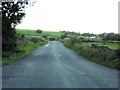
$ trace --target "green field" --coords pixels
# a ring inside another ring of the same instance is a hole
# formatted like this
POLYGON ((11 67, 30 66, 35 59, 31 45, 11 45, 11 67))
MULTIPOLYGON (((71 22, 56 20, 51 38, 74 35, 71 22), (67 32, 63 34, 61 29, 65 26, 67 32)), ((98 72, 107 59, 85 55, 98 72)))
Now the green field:
POLYGON ((55 36, 59 37, 63 34, 61 32, 57 32, 49 31, 43 31, 43 33, 41 34, 46 35, 55 36))
POLYGON ((111 42, 107 43, 97 42, 86 42, 82 43, 82 46, 91 46, 91 44, 95 44, 99 46, 107 46, 111 49, 117 49, 119 44, 118 43, 118 42, 111 43, 113 42, 109 43, 111 42))
POLYGON ((42 32, 42 34, 38 34, 35 30, 28 30, 18 29, 16 30, 17 34, 19 33, 20 35, 24 34, 26 36, 22 39, 20 39, 19 35, 18 35, 19 39, 17 39, 17 46, 15 51, 13 52, 3 52, 2 55, 3 53, 2 62, 1 61, 0 63, 2 63, 3 66, 6 65, 14 63, 20 60, 34 51, 34 49, 47 43, 49 41, 41 38, 44 38, 41 36, 46 35, 48 36, 48 33, 49 33, 49 36, 54 34, 57 35, 59 35, 54 32, 51 32, 50 34, 50 32, 42 32))
POLYGON ((60 32, 46 31, 44 31, 40 34, 37 33, 36 30, 32 30, 22 29, 17 29, 16 31, 18 32, 16 33, 25 34, 26 37, 38 37, 39 38, 40 37, 41 39, 41 36, 45 35, 49 37, 52 37, 50 36, 55 37, 60 37, 62 33, 60 32))

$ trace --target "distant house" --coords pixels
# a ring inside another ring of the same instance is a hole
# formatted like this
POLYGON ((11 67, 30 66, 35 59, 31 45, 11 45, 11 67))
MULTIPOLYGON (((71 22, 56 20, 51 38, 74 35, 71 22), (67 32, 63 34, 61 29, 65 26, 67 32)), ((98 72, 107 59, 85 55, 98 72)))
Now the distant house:
POLYGON ((85 40, 88 41, 95 41, 102 40, 102 38, 95 36, 97 37, 86 37, 85 40))

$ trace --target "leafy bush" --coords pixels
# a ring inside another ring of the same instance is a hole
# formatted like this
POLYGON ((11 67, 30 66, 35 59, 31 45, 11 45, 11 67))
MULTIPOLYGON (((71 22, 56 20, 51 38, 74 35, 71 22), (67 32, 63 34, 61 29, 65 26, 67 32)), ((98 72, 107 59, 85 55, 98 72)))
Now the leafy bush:
POLYGON ((41 34, 42 32, 43 31, 39 29, 35 31, 38 33, 41 34))
POLYGON ((47 41, 43 42, 35 43, 27 43, 18 50, 13 53, 7 55, 9 56, 5 57, 2 57, 2 65, 7 65, 13 63, 14 63, 19 60, 26 56, 27 55, 29 55, 36 47, 41 46, 47 43, 47 41))
POLYGON ((47 35, 43 35, 42 37, 47 40, 48 40, 48 36, 47 35))
POLYGON ((108 48, 104 47, 100 48, 102 47, 96 48, 95 48, 88 46, 82 46, 79 44, 77 44, 77 43, 72 46, 70 42, 70 40, 66 42, 65 41, 65 46, 66 46, 74 50, 77 54, 86 58, 99 64, 100 64, 111 67, 111 68, 115 68, 120 69, 120 65, 119 67, 120 63, 120 58, 118 58, 119 54, 119 52, 118 54, 119 50, 112 50, 108 48))
POLYGON ((49 40, 51 41, 55 41, 57 39, 53 37, 50 37, 49 40))
POLYGON ((118 58, 120 58, 120 48, 118 48, 115 53, 118 58))
POLYGON ((68 33, 64 32, 66 33, 64 33, 61 35, 61 39, 67 38, 68 37, 68 33))
POLYGON ((40 41, 40 39, 38 38, 30 38, 30 41, 34 43, 36 43, 40 41))
POLYGON ((70 38, 66 38, 64 39, 65 45, 66 46, 70 48, 71 47, 75 45, 76 44, 81 44, 82 43, 81 39, 76 36, 70 36, 70 38))
POLYGON ((18 33, 16 34, 17 40, 20 40, 21 41, 25 39, 25 34, 20 34, 18 33))

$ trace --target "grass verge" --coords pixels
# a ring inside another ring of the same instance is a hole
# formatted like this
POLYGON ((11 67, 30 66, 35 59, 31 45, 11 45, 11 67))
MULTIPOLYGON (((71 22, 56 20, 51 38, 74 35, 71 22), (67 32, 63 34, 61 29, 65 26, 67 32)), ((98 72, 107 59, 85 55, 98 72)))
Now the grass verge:
POLYGON ((70 40, 68 40, 64 42, 65 46, 71 49, 77 53, 79 55, 86 58, 87 59, 96 63, 99 64, 112 68, 116 69, 120 69, 120 57, 119 59, 116 55, 116 50, 112 49, 102 48, 94 48, 90 46, 86 45, 88 46, 82 44, 81 42, 81 44, 77 44, 77 43, 73 45, 71 44, 70 40))
POLYGON ((34 49, 47 43, 48 42, 40 42, 38 43, 31 43, 27 44, 21 48, 18 52, 11 53, 9 56, 5 57, 2 58, 2 66, 3 66, 7 65, 12 64, 20 60, 26 56, 32 53, 34 49))

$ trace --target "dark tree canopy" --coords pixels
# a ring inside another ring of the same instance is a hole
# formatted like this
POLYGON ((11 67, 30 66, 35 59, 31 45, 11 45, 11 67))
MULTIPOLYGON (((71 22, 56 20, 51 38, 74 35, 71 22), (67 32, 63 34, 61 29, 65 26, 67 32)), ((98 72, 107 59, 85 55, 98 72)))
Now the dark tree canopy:
POLYGON ((91 37, 95 36, 95 34, 89 33, 83 33, 82 35, 87 37, 91 37))
POLYGON ((67 38, 68 37, 68 33, 66 32, 61 35, 61 39, 67 38))
POLYGON ((2 10, 2 50, 5 51, 9 51, 7 50, 12 51, 16 48, 16 33, 15 28, 18 23, 21 23, 22 18, 25 16, 25 10, 24 10, 26 5, 28 5, 28 2, 17 2, 16 4, 14 0, 12 1, 14 2, 2 2, 1 4, 2 8, 1 12, 2 10))
POLYGON ((102 37, 103 39, 104 40, 115 40, 120 41, 120 34, 110 33, 106 33, 108 34, 102 34, 100 35, 104 37, 102 37))
POLYGON ((41 34, 42 32, 43 31, 39 29, 35 31, 38 33, 41 34))

